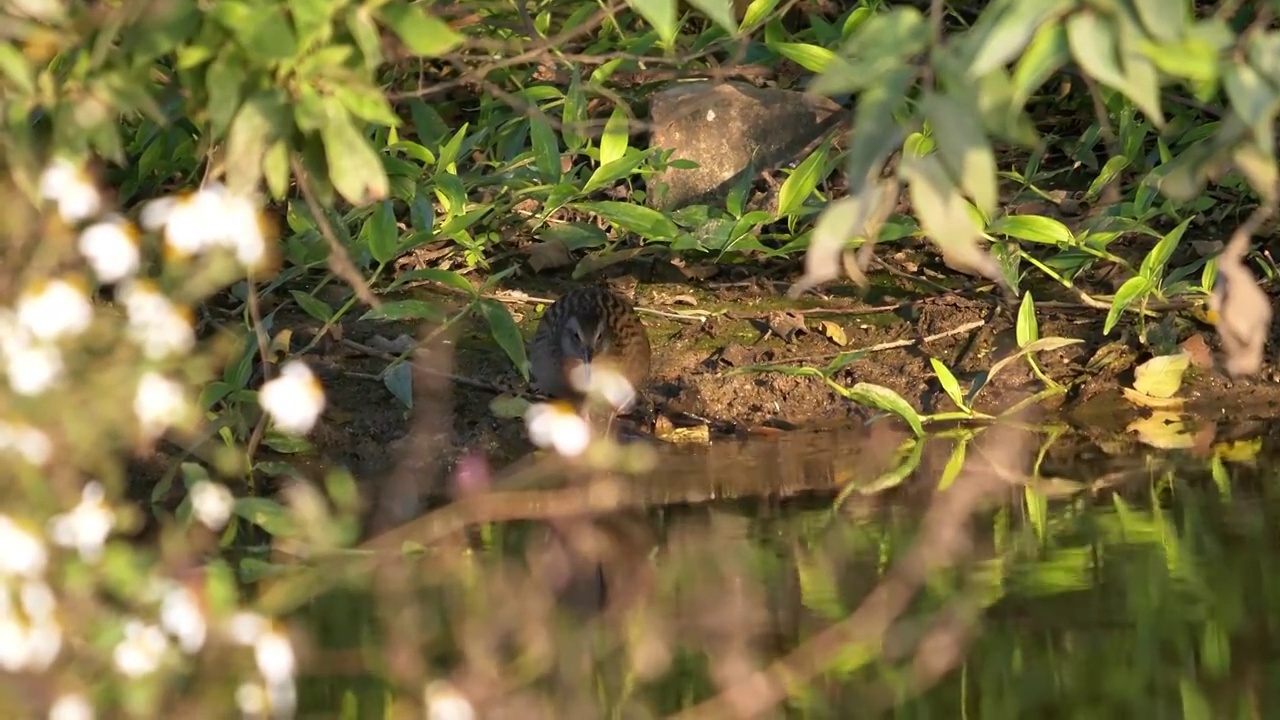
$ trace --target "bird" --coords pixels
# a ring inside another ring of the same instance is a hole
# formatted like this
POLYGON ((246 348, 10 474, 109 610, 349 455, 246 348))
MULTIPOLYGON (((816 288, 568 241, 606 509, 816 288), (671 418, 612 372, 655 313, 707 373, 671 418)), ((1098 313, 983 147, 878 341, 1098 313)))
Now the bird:
POLYGON ((553 398, 577 399, 582 395, 569 381, 569 374, 577 365, 586 364, 592 368, 606 367, 620 373, 630 384, 633 391, 640 392, 650 370, 651 348, 647 334, 632 304, 620 295, 604 287, 591 285, 574 288, 562 296, 545 311, 531 341, 529 353, 531 375, 535 388, 553 398))

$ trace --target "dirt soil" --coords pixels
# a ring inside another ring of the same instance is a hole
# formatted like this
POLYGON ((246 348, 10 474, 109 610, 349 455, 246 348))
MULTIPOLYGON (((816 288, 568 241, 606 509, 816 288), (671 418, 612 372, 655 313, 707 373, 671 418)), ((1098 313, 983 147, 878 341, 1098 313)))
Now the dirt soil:
MULTIPOLYGON (((858 426, 873 412, 843 397, 818 377, 744 371, 743 367, 822 367, 842 353, 867 348, 868 353, 833 373, 829 380, 844 387, 866 382, 892 389, 923 414, 956 410, 942 389, 929 360, 934 357, 950 367, 963 388, 1017 348, 1014 325, 1018 307, 992 288, 945 293, 910 282, 929 257, 907 258, 902 252, 887 261, 916 272, 874 273, 876 285, 862 298, 852 284, 830 283, 820 294, 787 300, 787 282, 737 268, 715 268, 707 280, 671 282, 687 271, 662 261, 626 268, 607 282, 635 298, 654 347, 653 373, 642 405, 631 417, 627 430, 640 435, 651 433, 659 416, 680 425, 708 423, 714 439, 750 434, 766 428, 785 430, 858 426)), ((323 422, 311 437, 324 464, 335 463, 352 469, 358 477, 375 484, 404 458, 411 413, 380 380, 388 361, 357 349, 422 331, 412 323, 360 321, 356 312, 306 355, 327 388, 328 404, 323 422)), ((1052 287, 1036 289, 1041 337, 1062 336, 1083 342, 1035 355, 1042 372, 1071 389, 1042 404, 1055 416, 1114 455, 1135 444, 1125 425, 1148 413, 1121 400, 1119 387, 1133 383, 1133 365, 1152 355, 1135 340, 1139 328, 1132 315, 1104 338, 1104 311, 1086 308, 1052 287), (1126 357, 1097 371, 1085 369, 1100 347, 1118 339, 1126 357)), ((468 318, 456 328, 454 374, 493 390, 455 383, 452 392, 452 437, 436 439, 449 450, 444 467, 463 453, 482 453, 497 468, 531 452, 522 420, 497 417, 489 405, 499 393, 526 394, 528 385, 480 321, 468 318)), ((1191 369, 1180 392, 1193 413, 1210 420, 1229 417, 1233 425, 1280 416, 1280 388, 1273 369, 1258 377, 1231 382, 1215 369, 1191 369)), ((994 415, 1046 387, 1024 359, 1005 366, 973 400, 974 409, 994 415)), ((528 339, 542 307, 509 295, 513 290, 544 298, 554 297, 575 284, 570 279, 529 276, 514 278, 495 296, 505 301, 528 339)), ((1147 327, 1149 339, 1165 331, 1165 353, 1184 340, 1216 347, 1212 328, 1188 320, 1147 327)), ((320 325, 290 304, 276 312, 276 327, 293 327, 295 347, 311 339, 320 325)), ((413 295, 457 306, 461 298, 418 287, 413 295)))

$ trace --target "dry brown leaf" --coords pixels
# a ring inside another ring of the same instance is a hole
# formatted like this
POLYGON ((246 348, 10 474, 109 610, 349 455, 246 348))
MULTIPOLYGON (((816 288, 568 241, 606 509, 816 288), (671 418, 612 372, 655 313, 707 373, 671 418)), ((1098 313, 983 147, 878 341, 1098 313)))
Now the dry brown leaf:
POLYGON ((556 238, 534 244, 530 250, 528 264, 535 272, 567 266, 572 262, 572 257, 566 245, 557 238, 556 238))
POLYGON ((1209 307, 1218 317, 1217 327, 1226 358, 1225 366, 1230 375, 1235 376, 1256 374, 1261 368, 1273 310, 1269 298, 1256 282, 1252 273, 1241 261, 1242 251, 1238 254, 1230 249, 1220 257, 1218 281, 1210 297, 1209 307))
POLYGON ((789 344, 796 335, 808 332, 803 316, 795 312, 785 311, 778 311, 767 314, 768 330, 789 344))
POLYGON ((842 327, 836 323, 828 320, 824 320, 820 322, 820 329, 823 335, 839 346, 843 347, 847 345, 848 341, 847 335, 842 327))

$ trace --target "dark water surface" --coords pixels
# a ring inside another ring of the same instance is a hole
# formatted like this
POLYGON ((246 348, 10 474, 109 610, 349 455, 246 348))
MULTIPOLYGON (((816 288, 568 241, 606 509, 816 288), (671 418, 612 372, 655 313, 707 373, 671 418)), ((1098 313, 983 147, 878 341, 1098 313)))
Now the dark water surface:
POLYGON ((745 708, 761 709, 757 717, 1042 718, 1280 718, 1280 479, 1275 471, 1273 429, 1252 429, 1243 439, 1176 451, 1156 450, 1124 440, 1089 443, 1064 430, 1042 429, 1014 453, 1022 474, 995 487, 943 545, 959 552, 957 564, 931 559, 916 586, 899 574, 939 520, 935 499, 974 481, 959 470, 1011 447, 962 432, 915 443, 877 432, 800 433, 664 451, 654 470, 626 485, 632 502, 599 514, 480 524, 311 602, 297 618, 319 638, 304 656, 301 717, 419 717, 427 683, 437 711, 445 694, 460 693, 473 701, 478 717, 553 718, 739 717, 745 708))

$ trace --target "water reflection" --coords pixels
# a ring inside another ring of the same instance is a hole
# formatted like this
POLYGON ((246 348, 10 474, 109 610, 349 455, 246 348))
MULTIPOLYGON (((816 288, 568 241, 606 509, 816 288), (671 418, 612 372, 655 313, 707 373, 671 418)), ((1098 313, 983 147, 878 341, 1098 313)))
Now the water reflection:
POLYGON ((1280 711, 1280 672, 1276 649, 1280 587, 1276 548, 1277 480, 1264 456, 1242 463, 1226 449, 1205 453, 1137 451, 1116 458, 1026 430, 991 441, 961 434, 921 441, 875 430, 799 434, 663 450, 653 471, 628 481, 619 510, 482 524, 433 543, 408 559, 385 562, 372 578, 319 597, 299 615, 318 635, 301 695, 307 717, 419 717, 427 681, 435 699, 458 692, 484 717, 798 717, 1270 717, 1280 711), (952 516, 937 498, 967 494, 970 512, 952 516))

